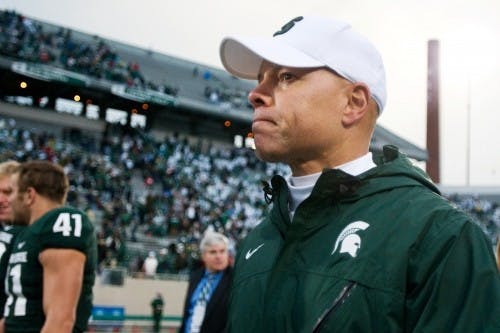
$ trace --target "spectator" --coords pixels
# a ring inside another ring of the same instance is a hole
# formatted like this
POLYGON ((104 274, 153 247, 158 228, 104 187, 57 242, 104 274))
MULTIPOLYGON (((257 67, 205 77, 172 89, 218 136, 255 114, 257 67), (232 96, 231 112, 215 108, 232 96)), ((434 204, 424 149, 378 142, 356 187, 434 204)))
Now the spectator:
POLYGON ((147 258, 145 259, 143 267, 143 270, 147 278, 153 278, 156 276, 156 272, 158 265, 158 260, 154 251, 150 251, 147 258))
POLYGON ((228 250, 229 242, 227 238, 220 233, 207 232, 202 240, 200 244, 201 257, 205 266, 193 272, 190 278, 187 294, 185 300, 184 310, 182 323, 179 333, 186 333, 195 332, 204 333, 213 333, 224 332, 227 318, 227 305, 232 275, 232 270, 229 264, 229 257, 228 250))
POLYGON ((164 303, 162 295, 158 292, 151 302, 150 305, 151 305, 153 322, 153 332, 158 333, 160 333, 162 316, 163 316, 164 303))

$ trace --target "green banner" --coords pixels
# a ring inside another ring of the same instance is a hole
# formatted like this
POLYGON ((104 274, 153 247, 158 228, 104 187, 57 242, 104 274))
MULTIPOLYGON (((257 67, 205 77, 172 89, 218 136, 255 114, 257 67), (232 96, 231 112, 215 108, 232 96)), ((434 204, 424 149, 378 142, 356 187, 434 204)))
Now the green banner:
POLYGON ((13 62, 11 66, 12 71, 26 76, 45 81, 52 82, 60 82, 78 86, 89 86, 91 82, 91 79, 85 75, 50 66, 39 64, 19 62, 13 62))
POLYGON ((157 91, 146 89, 142 89, 133 87, 129 87, 125 85, 111 85, 111 92, 115 95, 128 99, 140 102, 145 102, 168 106, 177 104, 176 98, 167 94, 162 93, 157 91))

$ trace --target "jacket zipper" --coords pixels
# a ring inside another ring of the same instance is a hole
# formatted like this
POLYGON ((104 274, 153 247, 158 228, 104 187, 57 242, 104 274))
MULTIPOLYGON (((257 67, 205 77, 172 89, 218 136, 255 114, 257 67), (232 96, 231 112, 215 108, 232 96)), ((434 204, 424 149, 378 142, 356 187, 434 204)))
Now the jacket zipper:
POLYGON ((342 290, 330 307, 326 309, 318 319, 313 329, 312 333, 316 333, 320 331, 322 325, 331 314, 342 305, 345 300, 349 295, 350 290, 355 287, 356 283, 357 282, 351 281, 342 289, 342 290))

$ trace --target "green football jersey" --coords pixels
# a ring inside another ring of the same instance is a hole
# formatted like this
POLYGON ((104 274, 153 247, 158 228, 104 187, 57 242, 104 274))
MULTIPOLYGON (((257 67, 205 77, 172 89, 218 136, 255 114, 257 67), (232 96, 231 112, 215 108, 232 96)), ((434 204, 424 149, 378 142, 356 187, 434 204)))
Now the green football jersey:
POLYGON ((72 332, 81 332, 85 331, 92 307, 92 289, 94 284, 97 253, 96 237, 93 226, 86 215, 79 210, 69 207, 62 207, 50 211, 19 233, 14 242, 8 265, 7 275, 5 281, 8 297, 4 310, 6 332, 40 332, 45 320, 43 308, 43 268, 38 258, 40 253, 48 248, 72 249, 80 251, 86 256, 82 289, 78 301, 75 325, 72 332))
MULTIPOLYGON (((4 282, 7 269, 8 261, 10 256, 11 250, 14 240, 16 236, 24 227, 18 226, 0 225, 0 309, 3 309, 7 296, 5 292, 5 287, 4 282)), ((3 311, 0 311, 0 318, 3 318, 3 311)))

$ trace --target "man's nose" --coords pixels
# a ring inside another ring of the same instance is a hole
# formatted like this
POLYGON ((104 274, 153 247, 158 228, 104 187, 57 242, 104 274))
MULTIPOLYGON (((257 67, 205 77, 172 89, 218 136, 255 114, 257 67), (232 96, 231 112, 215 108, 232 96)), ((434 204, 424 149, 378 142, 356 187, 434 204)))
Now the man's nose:
POLYGON ((272 99, 269 86, 267 85, 263 82, 260 82, 255 88, 251 90, 248 96, 248 99, 253 108, 255 109, 261 106, 269 105, 270 104, 272 99))

